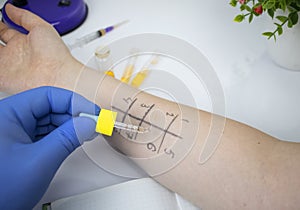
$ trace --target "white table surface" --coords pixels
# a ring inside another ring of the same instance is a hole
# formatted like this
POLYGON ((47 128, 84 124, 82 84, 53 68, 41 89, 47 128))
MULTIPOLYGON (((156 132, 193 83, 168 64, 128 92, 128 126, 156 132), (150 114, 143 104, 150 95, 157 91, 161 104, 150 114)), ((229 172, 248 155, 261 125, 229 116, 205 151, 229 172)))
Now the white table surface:
MULTIPOLYGON (((238 9, 230 6, 227 0, 217 1, 189 0, 185 1, 179 0, 168 1, 164 0, 155 0, 147 1, 129 0, 125 1, 117 0, 86 0, 89 10, 89 15, 84 24, 74 31, 62 38, 67 44, 82 36, 99 28, 124 20, 131 20, 128 24, 97 40, 80 49, 73 50, 73 55, 83 63, 88 63, 95 50, 99 46, 130 35, 148 32, 165 34, 177 37, 190 43, 201 51, 209 60, 220 80, 224 90, 226 105, 226 116, 252 126, 282 140, 300 141, 300 99, 299 95, 300 85, 300 72, 295 72, 284 69, 274 64, 266 52, 266 39, 260 35, 264 30, 264 18, 259 21, 255 20, 252 24, 245 23, 239 24, 232 21, 234 16, 238 13, 238 9)), ((62 165, 41 202, 54 200, 58 198, 91 190, 128 180, 128 178, 109 172, 93 162, 80 147, 62 165)), ((119 159, 116 167, 122 167, 125 171, 127 166, 131 170, 135 170, 127 161, 123 162, 119 159)), ((113 152, 103 149, 100 154, 113 152)))
POLYGON ((84 63, 88 63, 96 48, 101 45, 132 35, 146 32, 172 35, 188 42, 197 48, 207 57, 221 81, 224 90, 226 102, 226 113, 227 117, 246 123, 280 139, 295 141, 300 140, 300 129, 296 128, 300 126, 300 110, 298 110, 300 99, 298 92, 300 85, 300 73, 284 69, 273 63, 266 51, 266 38, 260 35, 264 31, 265 23, 264 17, 254 20, 253 24, 243 23, 238 24, 232 21, 234 16, 239 13, 238 8, 232 8, 226 0, 218 1, 203 1, 195 0, 181 1, 177 0, 173 1, 139 1, 135 0, 125 1, 103 1, 87 0, 89 7, 89 16, 86 22, 77 30, 63 37, 67 43, 100 27, 128 19, 129 23, 102 38, 91 43, 83 48, 74 50, 73 55, 84 63))

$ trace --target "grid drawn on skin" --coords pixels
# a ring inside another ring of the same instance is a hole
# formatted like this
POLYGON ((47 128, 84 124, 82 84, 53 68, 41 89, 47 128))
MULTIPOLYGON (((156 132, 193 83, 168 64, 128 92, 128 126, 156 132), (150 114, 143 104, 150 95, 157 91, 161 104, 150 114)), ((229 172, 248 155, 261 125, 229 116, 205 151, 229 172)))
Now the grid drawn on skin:
MULTIPOLYGON (((138 126, 142 126, 143 123, 146 117, 150 112, 155 105, 156 104, 152 104, 147 110, 140 121, 140 122, 138 126)), ((134 139, 136 140, 138 133, 136 133, 134 139)))
MULTIPOLYGON (((165 133, 177 138, 182 139, 184 139, 179 135, 174 133, 169 131, 169 130, 162 128, 161 127, 154 124, 148 121, 144 120, 143 121, 143 123, 153 127, 162 131, 165 132, 165 133)), ((112 106, 112 108, 118 112, 120 112, 124 114, 125 116, 124 115, 123 119, 128 116, 129 117, 136 120, 141 121, 142 119, 142 118, 136 116, 129 113, 128 112, 121 109, 115 106, 112 106)), ((170 127, 169 125, 168 128, 170 127)))
POLYGON ((165 139, 165 137, 169 129, 174 122, 178 116, 179 115, 175 115, 174 117, 169 124, 165 130, 164 128, 164 133, 161 141, 159 146, 157 150, 157 152, 158 154, 162 146, 165 139))

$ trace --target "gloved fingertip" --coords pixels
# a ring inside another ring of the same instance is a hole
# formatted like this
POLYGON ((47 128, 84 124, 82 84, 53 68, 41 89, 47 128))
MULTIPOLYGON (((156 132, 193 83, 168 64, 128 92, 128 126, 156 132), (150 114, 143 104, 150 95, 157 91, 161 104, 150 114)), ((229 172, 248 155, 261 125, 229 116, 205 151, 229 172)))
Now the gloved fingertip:
POLYGON ((95 130, 96 124, 97 123, 93 120, 89 118, 85 117, 75 117, 73 123, 74 121, 74 127, 78 140, 80 144, 83 144, 84 141, 88 141, 93 139, 98 135, 95 130))
POLYGON ((101 108, 97 105, 95 103, 95 115, 99 115, 99 114, 101 110, 101 108))

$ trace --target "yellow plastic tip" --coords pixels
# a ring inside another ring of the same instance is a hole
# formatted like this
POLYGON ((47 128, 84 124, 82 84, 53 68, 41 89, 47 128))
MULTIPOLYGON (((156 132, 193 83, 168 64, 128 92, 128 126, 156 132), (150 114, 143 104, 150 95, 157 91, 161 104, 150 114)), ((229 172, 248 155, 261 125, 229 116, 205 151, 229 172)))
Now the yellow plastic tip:
POLYGON ((107 75, 113 77, 115 77, 114 72, 110 70, 108 70, 104 73, 107 75))
POLYGON ((136 88, 140 87, 140 86, 143 82, 147 76, 148 74, 148 70, 144 70, 138 73, 137 74, 133 79, 131 83, 131 86, 136 88))
POLYGON ((112 134, 116 119, 118 113, 110 110, 102 109, 101 110, 99 114, 96 126, 96 132, 106 135, 111 136, 112 134))

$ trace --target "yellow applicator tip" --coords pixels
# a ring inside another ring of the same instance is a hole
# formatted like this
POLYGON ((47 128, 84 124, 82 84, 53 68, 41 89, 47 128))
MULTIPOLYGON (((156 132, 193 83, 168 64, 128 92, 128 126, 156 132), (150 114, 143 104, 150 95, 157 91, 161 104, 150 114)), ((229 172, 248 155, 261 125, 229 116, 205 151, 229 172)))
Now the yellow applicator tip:
POLYGON ((140 126, 122 123, 123 122, 117 122, 116 120, 117 114, 118 113, 110 110, 102 109, 101 110, 98 116, 85 113, 80 113, 79 116, 83 117, 87 117, 92 119, 97 123, 95 131, 102 134, 110 136, 112 135, 113 129, 114 127, 119 129, 137 133, 144 133, 149 131, 149 129, 140 126))
POLYGON ((111 111, 112 110, 101 109, 100 113, 99 114, 96 126, 96 132, 106 135, 111 136, 113 131, 113 130, 117 115, 117 112, 111 111))
POLYGON ((101 109, 99 116, 87 114, 85 113, 80 113, 79 116, 88 117, 96 121, 96 126, 95 131, 102 134, 109 136, 111 136, 113 132, 113 130, 115 123, 117 115, 117 112, 105 109, 101 109))
POLYGON ((104 72, 106 73, 105 74, 112 77, 115 77, 114 72, 112 70, 108 70, 104 72))

